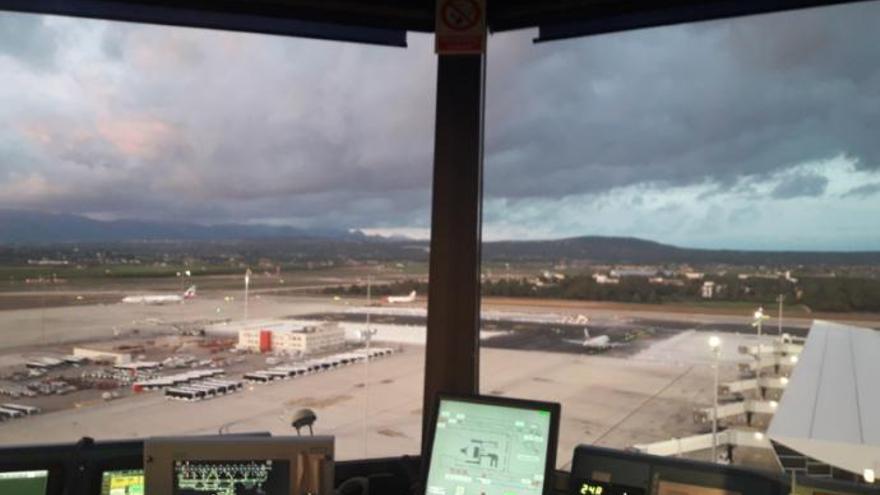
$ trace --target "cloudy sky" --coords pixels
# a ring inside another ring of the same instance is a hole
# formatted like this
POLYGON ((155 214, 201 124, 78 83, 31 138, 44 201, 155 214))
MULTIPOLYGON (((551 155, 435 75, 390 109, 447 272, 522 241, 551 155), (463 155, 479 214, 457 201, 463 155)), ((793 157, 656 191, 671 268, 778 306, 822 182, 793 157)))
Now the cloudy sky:
MULTIPOLYGON (((880 2, 663 28, 536 45, 530 30, 491 37, 488 82, 484 238, 513 239, 592 235, 630 235, 687 246, 776 249, 880 249, 880 29, 880 2)), ((246 34, 0 13, 0 207, 78 213, 101 219, 134 218, 212 223, 243 222, 347 228, 425 236, 429 225, 435 62, 431 37, 410 34, 408 50, 246 34)))

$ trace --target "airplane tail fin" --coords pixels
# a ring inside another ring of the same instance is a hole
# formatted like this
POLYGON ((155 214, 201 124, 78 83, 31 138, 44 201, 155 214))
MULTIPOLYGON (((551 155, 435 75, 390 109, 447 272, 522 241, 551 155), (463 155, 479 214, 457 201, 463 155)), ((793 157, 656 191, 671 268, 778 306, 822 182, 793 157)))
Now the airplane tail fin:
POLYGON ((589 330, 586 326, 584 329, 584 338, 586 339, 591 339, 589 330))
POLYGON ((414 289, 410 294, 410 297, 414 299, 416 297, 417 293, 414 289))

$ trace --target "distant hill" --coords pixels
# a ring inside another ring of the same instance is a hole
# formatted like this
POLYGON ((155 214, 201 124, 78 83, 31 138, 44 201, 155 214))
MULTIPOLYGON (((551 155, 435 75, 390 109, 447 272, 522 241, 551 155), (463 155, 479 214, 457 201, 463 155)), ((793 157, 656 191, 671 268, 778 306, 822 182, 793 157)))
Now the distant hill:
MULTIPOLYGON (((0 210, 0 245, 30 246, 69 243, 129 243, 141 241, 176 241, 198 245, 201 252, 227 249, 215 245, 209 248, 208 243, 214 244, 218 241, 237 241, 238 249, 270 257, 299 253, 313 258, 346 257, 357 259, 423 260, 427 257, 429 242, 366 235, 361 232, 326 229, 313 230, 279 226, 232 224, 208 225, 130 220, 100 221, 72 214, 56 214, 18 210, 0 210)), ((483 259, 487 261, 531 261, 586 260, 598 263, 617 263, 650 264, 673 263, 752 265, 880 265, 880 251, 864 252, 751 251, 735 250, 718 250, 683 248, 637 238, 587 236, 555 240, 486 242, 483 247, 483 259)), ((140 250, 151 250, 150 246, 140 246, 140 250)))
POLYGON ((555 260, 566 259, 588 260, 605 263, 657 264, 662 263, 719 263, 737 265, 783 264, 790 265, 802 264, 807 265, 880 265, 880 251, 854 252, 768 251, 723 250, 683 248, 637 238, 586 236, 565 239, 538 241, 505 241, 486 243, 483 248, 484 259, 498 261, 514 260, 525 261, 555 260))
POLYGON ((109 242, 151 240, 200 241, 296 238, 351 238, 361 235, 340 230, 306 230, 283 226, 233 224, 205 225, 169 222, 154 222, 135 220, 100 221, 77 215, 49 213, 19 210, 0 210, 0 244, 46 244, 76 242, 109 242))

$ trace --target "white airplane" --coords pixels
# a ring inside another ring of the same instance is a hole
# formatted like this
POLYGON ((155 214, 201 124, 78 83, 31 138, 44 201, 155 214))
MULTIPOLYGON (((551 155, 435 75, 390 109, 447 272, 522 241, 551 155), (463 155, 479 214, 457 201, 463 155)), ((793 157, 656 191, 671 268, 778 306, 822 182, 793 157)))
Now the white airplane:
POLYGON ((121 303, 132 304, 152 304, 157 305, 175 303, 180 303, 186 300, 196 297, 196 286, 194 285, 186 290, 182 295, 171 294, 149 295, 143 295, 127 296, 122 299, 121 303))
POLYGON ((567 342, 579 345, 589 350, 593 350, 604 351, 622 345, 620 344, 611 342, 609 335, 602 335, 594 337, 591 337, 588 328, 584 328, 584 340, 563 339, 567 342))
POLYGON ((390 304, 403 303, 410 303, 415 301, 417 293, 414 289, 409 295, 405 296, 387 296, 384 301, 390 304))

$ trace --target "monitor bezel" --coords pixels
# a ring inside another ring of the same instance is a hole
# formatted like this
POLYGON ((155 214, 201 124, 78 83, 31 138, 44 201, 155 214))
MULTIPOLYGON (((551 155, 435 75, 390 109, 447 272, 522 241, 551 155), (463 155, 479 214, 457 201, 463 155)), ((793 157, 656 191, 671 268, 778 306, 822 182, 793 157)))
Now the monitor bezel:
POLYGON ((232 435, 224 435, 213 437, 165 437, 146 439, 144 445, 144 460, 145 488, 148 493, 173 493, 173 465, 175 461, 188 459, 210 461, 237 460, 284 460, 290 462, 289 480, 292 485, 295 481, 297 457, 301 452, 310 450, 323 453, 329 457, 321 475, 325 481, 324 492, 318 495, 332 495, 334 487, 334 468, 335 450, 334 437, 329 436, 244 437, 232 435))
POLYGON ((143 469, 143 440, 111 440, 103 442, 96 442, 87 446, 79 451, 77 455, 77 464, 83 472, 79 487, 82 493, 90 495, 100 495, 102 480, 104 472, 143 469))
POLYGON ((688 459, 667 457, 635 452, 627 452, 615 449, 584 444, 575 447, 571 463, 569 485, 567 493, 572 494, 576 492, 575 481, 581 472, 581 458, 615 460, 644 466, 648 474, 646 493, 651 494, 655 493, 655 482, 685 483, 706 488, 733 491, 746 495, 758 494, 763 495, 774 495, 783 485, 783 479, 771 473, 742 466, 716 464, 688 459))
POLYGON ((45 495, 60 495, 65 485, 65 473, 63 463, 59 462, 50 463, 34 461, 23 461, 19 462, 5 462, 0 465, 0 472, 47 471, 47 481, 45 495))
POLYGON ((558 443, 559 427, 561 411, 561 405, 557 403, 525 399, 483 395, 476 395, 440 393, 435 400, 430 426, 428 445, 423 463, 424 468, 421 479, 422 487, 422 493, 426 493, 431 466, 437 421, 442 401, 447 400, 532 410, 548 411, 550 415, 550 426, 548 434, 548 450, 545 462, 544 475, 544 482, 542 493, 551 493, 553 475, 555 471, 558 443))
POLYGON ((96 488, 92 491, 94 495, 102 495, 101 489, 103 485, 103 477, 105 473, 112 472, 116 472, 140 470, 144 479, 144 487, 146 482, 144 466, 140 465, 136 467, 123 467, 116 465, 105 465, 93 471, 92 485, 96 488))

